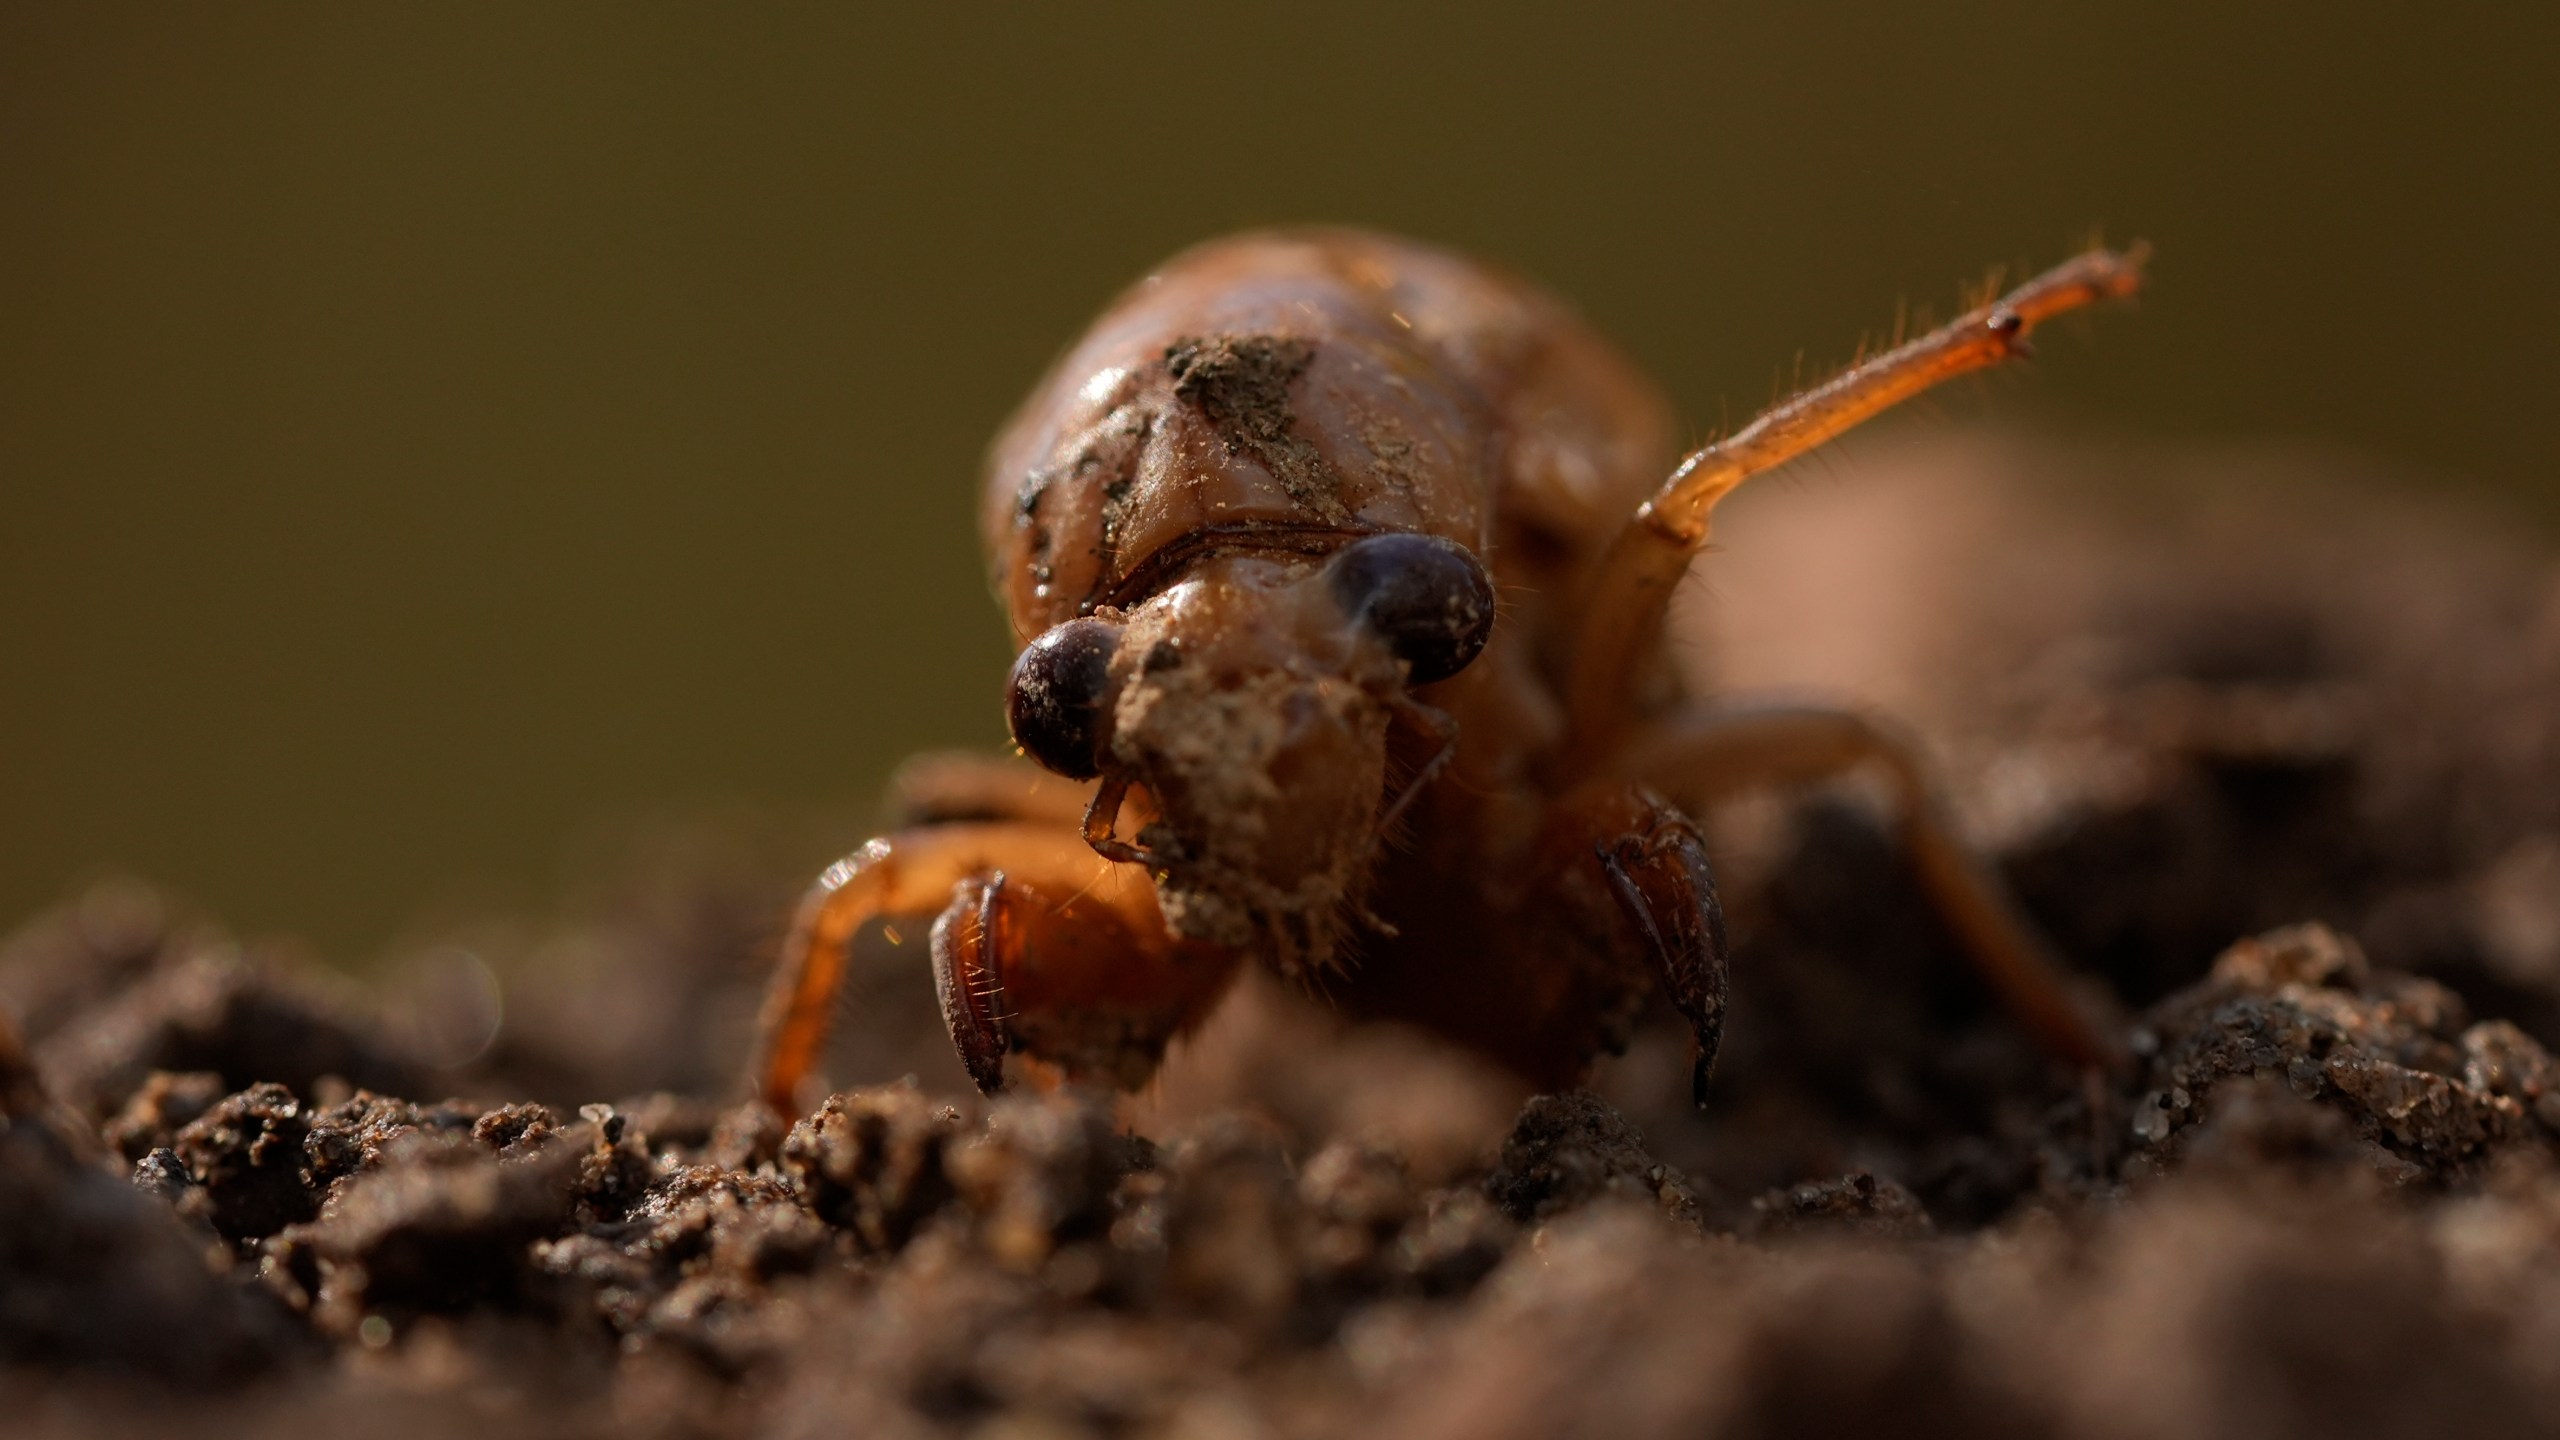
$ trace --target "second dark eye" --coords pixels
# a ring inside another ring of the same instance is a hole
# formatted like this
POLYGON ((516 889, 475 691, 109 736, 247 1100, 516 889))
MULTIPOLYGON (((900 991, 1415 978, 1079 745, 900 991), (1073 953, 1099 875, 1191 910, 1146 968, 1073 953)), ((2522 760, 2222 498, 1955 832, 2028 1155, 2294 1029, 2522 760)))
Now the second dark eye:
POLYGON ((1007 714, 1012 737, 1030 758, 1052 772, 1073 779, 1087 779, 1099 774, 1109 730, 1109 667, 1119 639, 1118 626, 1087 617, 1062 623, 1035 639, 1018 657, 1009 680, 1007 714))
POLYGON ((1338 601, 1384 641, 1395 656, 1407 664, 1412 684, 1427 684, 1459 673, 1480 653, 1489 638, 1495 616, 1491 581, 1480 561, 1464 547, 1442 538, 1416 534, 1391 534, 1368 537, 1345 548, 1330 561, 1327 579, 1338 601))

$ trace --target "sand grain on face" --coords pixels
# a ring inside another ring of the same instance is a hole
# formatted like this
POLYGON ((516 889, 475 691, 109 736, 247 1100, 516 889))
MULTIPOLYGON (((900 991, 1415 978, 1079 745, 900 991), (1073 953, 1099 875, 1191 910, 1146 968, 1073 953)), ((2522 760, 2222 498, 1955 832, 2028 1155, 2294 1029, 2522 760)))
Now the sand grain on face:
MULTIPOLYGON (((1273 670, 1218 677, 1196 664, 1145 665, 1123 688, 1114 727, 1115 750, 1174 823, 1151 823, 1137 838, 1165 861, 1156 886, 1169 925, 1177 935, 1242 949, 1268 948, 1292 975, 1322 969, 1335 958, 1347 906, 1372 859, 1368 839, 1384 787, 1386 713, 1366 691, 1335 678, 1313 680, 1273 670), (1309 729, 1352 738, 1352 744, 1323 746, 1318 770, 1293 750, 1309 729), (1291 828, 1277 833, 1271 820, 1284 812, 1291 828)), ((1132 626, 1128 645, 1148 643, 1142 622, 1132 626)))

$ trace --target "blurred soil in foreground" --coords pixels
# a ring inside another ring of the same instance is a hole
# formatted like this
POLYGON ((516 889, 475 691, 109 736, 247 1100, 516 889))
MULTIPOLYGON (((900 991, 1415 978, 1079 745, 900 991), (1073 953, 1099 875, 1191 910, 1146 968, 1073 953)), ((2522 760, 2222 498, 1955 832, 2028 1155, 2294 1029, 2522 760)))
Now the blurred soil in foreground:
POLYGON ((223 933, 135 883, 106 883, 24 926, 0 952, 0 1380, 12 1434, 264 1433, 321 1425, 386 1436, 1950 1434, 2138 1437, 2560 1431, 2560 565, 2505 527, 2382 497, 2313 462, 2164 458, 1971 439, 1860 453, 1853 484, 1802 482, 1737 504, 1684 629, 1702 682, 1847 692, 1905 721, 1946 765, 1962 816, 2129 1026, 2139 1061, 2116 1081, 2056 1076, 1990 1011, 1917 897, 1858 786, 1738 807, 1715 826, 1737 944, 1735 1022, 1709 1111, 1685 1110, 1685 1037, 1654 1023, 1582 1093, 1537 1097, 1416 1035, 1351 1025, 1268 984, 1250 987, 1135 1101, 1073 1094, 977 1100, 948 1056, 914 940, 868 957, 833 1069, 856 1087, 788 1126, 735 1103, 764 948, 800 877, 710 846, 656 853, 579 920, 428 954, 372 992, 223 933))

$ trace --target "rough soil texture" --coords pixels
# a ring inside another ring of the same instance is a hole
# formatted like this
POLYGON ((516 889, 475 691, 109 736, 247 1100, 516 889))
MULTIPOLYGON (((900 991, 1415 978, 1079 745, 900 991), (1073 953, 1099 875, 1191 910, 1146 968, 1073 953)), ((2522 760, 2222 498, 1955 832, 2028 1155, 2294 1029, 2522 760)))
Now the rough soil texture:
POLYGON ((1861 465, 1857 511, 1739 511, 1700 652, 1726 678, 1845 686, 1908 720, 1945 764, 1965 820, 2124 1019, 2138 1058, 2121 1077, 2054 1075, 1987 1005, 1930 920, 1858 786, 1730 814, 1716 830, 1739 952, 1728 1055, 1705 1114, 1688 1112, 1683 1035, 1659 1017, 1582 1092, 1537 1097, 1408 1033, 1347 1025, 1271 985, 1248 987, 1139 1102, 1075 1093, 976 1100, 948 1055, 913 941, 864 965, 837 1074, 914 1079, 848 1088, 789 1125, 734 1102, 763 943, 799 876, 695 854, 641 868, 626 893, 548 931, 471 941, 510 981, 501 1026, 433 965, 375 994, 234 941, 131 882, 99 885, 0 945, 0 1397, 12 1435, 267 1433, 324 1426, 386 1436, 1708 1435, 2269 1436, 2560 1432, 2560 566, 2499 532, 2223 459, 2187 478, 2194 502, 2114 514, 2024 498, 2176 464, 1973 444, 1861 465))

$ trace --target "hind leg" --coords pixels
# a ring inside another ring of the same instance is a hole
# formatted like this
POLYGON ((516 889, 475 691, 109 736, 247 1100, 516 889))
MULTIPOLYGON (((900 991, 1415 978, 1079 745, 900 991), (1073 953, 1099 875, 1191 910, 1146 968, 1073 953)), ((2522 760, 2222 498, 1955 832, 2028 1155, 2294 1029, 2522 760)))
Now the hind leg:
POLYGON ((2074 996, 2059 964, 1986 861, 1957 835, 1937 783, 1911 743, 1854 711, 1810 706, 1696 708, 1636 735, 1612 760, 1607 771, 1618 778, 1653 785, 1693 806, 1709 806, 1745 787, 1807 784, 1871 766, 1888 780, 1896 802, 1900 835, 1924 891, 1979 971, 2018 1020, 2056 1057, 2084 1066, 2111 1064, 2120 1047, 2074 996))

